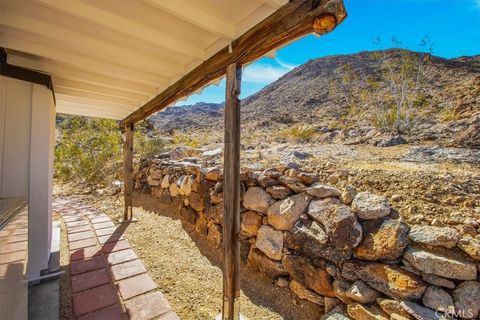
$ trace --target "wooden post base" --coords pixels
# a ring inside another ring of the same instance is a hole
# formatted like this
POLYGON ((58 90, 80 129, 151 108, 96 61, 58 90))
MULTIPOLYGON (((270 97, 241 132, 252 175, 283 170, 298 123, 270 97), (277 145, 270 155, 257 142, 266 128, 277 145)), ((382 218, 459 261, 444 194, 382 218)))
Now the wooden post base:
POLYGON ((119 219, 117 220, 120 224, 131 223, 137 222, 138 220, 137 218, 127 219, 121 218, 123 219, 119 219))
MULTIPOLYGON (((222 319, 222 315, 220 312, 215 318, 214 320, 223 320, 225 319, 222 319)), ((248 318, 240 314, 238 320, 249 320, 248 318)))

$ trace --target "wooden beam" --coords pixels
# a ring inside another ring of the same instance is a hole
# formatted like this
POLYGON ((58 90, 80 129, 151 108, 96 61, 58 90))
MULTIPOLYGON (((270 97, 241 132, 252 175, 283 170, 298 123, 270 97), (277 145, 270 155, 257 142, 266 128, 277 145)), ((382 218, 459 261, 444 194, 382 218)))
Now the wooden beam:
POLYGON ((130 123, 125 126, 125 132, 124 155, 124 204, 125 208, 124 213, 124 221, 128 221, 132 220, 133 216, 132 205, 133 207, 132 195, 133 197, 133 140, 134 124, 130 123))
POLYGON ((192 93, 223 75, 227 66, 233 63, 242 65, 258 58, 276 48, 301 36, 314 32, 321 34, 327 33, 346 18, 346 12, 342 0, 295 0, 284 5, 270 16, 238 38, 231 42, 231 46, 227 46, 180 79, 136 111, 124 119, 121 123, 135 123, 158 111, 163 109, 177 100, 192 93))
POLYGON ((226 72, 225 124, 224 149, 224 195, 223 228, 222 234, 223 238, 223 292, 224 296, 223 305, 223 320, 230 320, 239 319, 240 274, 240 244, 239 240, 240 226, 240 102, 239 98, 241 87, 241 65, 235 63, 228 66, 226 72))

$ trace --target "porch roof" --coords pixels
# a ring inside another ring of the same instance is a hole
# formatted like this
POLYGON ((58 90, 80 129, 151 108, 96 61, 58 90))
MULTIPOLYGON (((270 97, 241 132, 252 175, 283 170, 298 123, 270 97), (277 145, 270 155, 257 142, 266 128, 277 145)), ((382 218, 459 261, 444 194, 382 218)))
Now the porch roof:
MULTIPOLYGON (((184 78, 188 74, 268 17, 287 4, 289 0, 145 0, 120 2, 108 0, 41 0, 31 1, 1 0, 0 5, 0 47, 5 47, 9 55, 6 63, 51 74, 56 98, 57 112, 70 114, 119 119, 131 119, 137 121, 146 114, 140 108, 184 78), (127 118, 136 111, 136 118, 127 118)), ((208 84, 217 82, 219 74, 215 74, 216 78, 205 81, 181 95, 175 95, 175 100, 200 91, 208 84)), ((338 2, 330 0, 315 1, 294 0, 306 6, 321 3, 338 2)), ((147 113, 166 107, 150 106, 147 113)))

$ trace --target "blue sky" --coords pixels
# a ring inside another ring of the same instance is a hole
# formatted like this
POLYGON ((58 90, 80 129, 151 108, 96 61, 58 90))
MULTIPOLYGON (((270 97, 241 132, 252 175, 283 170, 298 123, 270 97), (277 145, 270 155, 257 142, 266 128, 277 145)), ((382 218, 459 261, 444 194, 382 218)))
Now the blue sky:
MULTIPOLYGON (((447 58, 480 54, 480 0, 344 0, 348 15, 347 19, 332 32, 319 38, 310 35, 300 39, 279 50, 276 55, 275 59, 263 58, 245 67, 243 75, 241 98, 247 97, 261 89, 295 67, 304 63, 308 60, 330 55, 355 53, 361 51, 392 47, 392 37, 396 38, 402 42, 404 48, 415 50, 423 50, 419 45, 422 38, 427 36, 433 44, 433 54, 447 58), (380 44, 375 44, 374 38, 380 38, 380 44)), ((202 93, 190 96, 186 101, 178 102, 177 105, 192 104, 198 102, 224 102, 225 83, 223 79, 218 86, 208 86, 202 93)))

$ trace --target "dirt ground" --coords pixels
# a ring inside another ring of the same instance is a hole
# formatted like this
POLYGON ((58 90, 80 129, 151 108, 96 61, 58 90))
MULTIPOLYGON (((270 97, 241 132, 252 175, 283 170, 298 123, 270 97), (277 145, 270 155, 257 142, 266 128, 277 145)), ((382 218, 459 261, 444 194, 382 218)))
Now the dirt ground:
MULTIPOLYGON (((192 233, 176 218, 168 207, 160 205, 150 197, 138 194, 134 203, 143 207, 134 207, 134 216, 139 220, 129 225, 124 234, 125 238, 129 241, 132 247, 143 261, 149 273, 157 283, 180 317, 184 320, 212 319, 221 312, 222 293, 221 251, 208 241, 199 237, 192 233)), ((287 289, 276 286, 267 279, 242 264, 241 294, 240 305, 241 313, 251 320, 271 320, 275 319, 302 320, 318 319, 323 312, 321 308, 307 301, 300 300, 287 289)), ((124 213, 121 201, 112 202, 113 198, 101 198, 85 197, 89 204, 94 204, 98 209, 112 217, 118 218, 124 213)))

